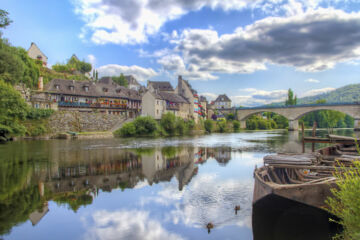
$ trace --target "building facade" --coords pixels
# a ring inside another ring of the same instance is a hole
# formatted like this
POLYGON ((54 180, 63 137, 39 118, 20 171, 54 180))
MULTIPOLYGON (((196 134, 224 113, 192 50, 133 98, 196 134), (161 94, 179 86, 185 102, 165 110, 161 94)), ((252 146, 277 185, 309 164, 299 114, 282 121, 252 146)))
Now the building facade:
POLYGON ((39 60, 42 61, 44 67, 45 65, 46 67, 48 60, 47 56, 43 53, 35 43, 31 43, 31 45, 27 52, 29 57, 35 60, 39 60))
POLYGON ((226 109, 231 108, 231 102, 230 98, 225 94, 221 94, 223 95, 219 95, 214 102, 215 109, 226 109))
POLYGON ((118 85, 110 79, 102 79, 97 83, 89 81, 80 81, 60 79, 54 79, 45 85, 43 90, 36 91, 31 100, 34 107, 40 108, 49 108, 63 110, 73 110, 85 112, 91 112, 96 111, 109 114, 124 115, 131 118, 138 116, 141 111, 141 97, 138 92, 118 85), (41 100, 43 104, 39 104, 41 100), (46 104, 51 104, 47 107, 46 104))

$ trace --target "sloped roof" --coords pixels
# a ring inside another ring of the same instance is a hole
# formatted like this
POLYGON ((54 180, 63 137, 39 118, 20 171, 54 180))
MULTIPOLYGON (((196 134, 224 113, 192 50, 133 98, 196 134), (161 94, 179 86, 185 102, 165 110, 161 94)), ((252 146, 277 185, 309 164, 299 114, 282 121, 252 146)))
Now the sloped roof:
POLYGON ((231 102, 231 101, 226 94, 221 94, 223 95, 219 95, 214 102, 231 102))
POLYGON ((148 85, 151 85, 155 90, 164 91, 174 91, 174 90, 171 84, 169 83, 171 82, 165 81, 148 81, 148 85))
POLYGON ((160 99, 165 100, 170 102, 179 103, 188 103, 188 101, 186 99, 179 95, 174 93, 160 92, 156 93, 156 94, 160 99))
POLYGON ((141 96, 139 92, 131 89, 128 89, 115 83, 110 79, 105 79, 108 81, 102 80, 104 81, 96 83, 89 81, 80 81, 60 79, 54 79, 45 85, 44 90, 50 92, 61 94, 81 96, 88 97, 101 97, 120 98, 124 98, 134 100, 141 100, 141 96), (85 91, 85 87, 88 87, 88 91, 85 91), (75 87, 71 90, 70 86, 75 87), (55 87, 58 86, 58 89, 55 87))

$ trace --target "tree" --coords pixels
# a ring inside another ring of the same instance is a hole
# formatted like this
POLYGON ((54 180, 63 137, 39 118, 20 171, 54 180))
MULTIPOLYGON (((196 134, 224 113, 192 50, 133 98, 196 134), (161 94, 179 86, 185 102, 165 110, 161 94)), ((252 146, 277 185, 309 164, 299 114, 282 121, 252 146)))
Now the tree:
POLYGON ((8 12, 4 10, 0 9, 0 28, 5 28, 12 23, 12 21, 8 16, 8 12))
POLYGON ((286 106, 292 106, 297 104, 297 97, 293 95, 295 94, 293 93, 292 89, 289 89, 288 92, 288 98, 285 103, 286 106))
POLYGON ((20 94, 10 85, 0 80, 0 97, 1 95, 0 102, 0 136, 6 138, 13 135, 22 135, 25 133, 26 129, 21 123, 20 121, 25 119, 28 111, 28 106, 22 98, 20 94))
POLYGON ((113 81, 121 86, 127 87, 128 86, 128 82, 123 74, 121 72, 120 76, 113 76, 112 79, 113 81))

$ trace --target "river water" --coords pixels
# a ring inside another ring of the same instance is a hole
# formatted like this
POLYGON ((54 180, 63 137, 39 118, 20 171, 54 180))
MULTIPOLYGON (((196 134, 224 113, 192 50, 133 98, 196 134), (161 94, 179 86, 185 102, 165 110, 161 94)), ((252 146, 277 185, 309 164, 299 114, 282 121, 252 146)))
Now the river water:
MULTIPOLYGON (((196 137, 144 139, 59 140, 37 141, 21 141, 0 145, 0 239, 175 239, 330 239, 337 228, 328 222, 329 217, 325 212, 281 199, 270 199, 253 209, 252 204, 252 195, 254 182, 253 171, 256 165, 261 166, 265 155, 277 152, 301 152, 302 146, 297 132, 277 131, 230 133, 226 134, 215 134, 196 137), (210 223, 214 226, 209 231, 206 226, 210 223), (234 206, 240 206, 240 210, 235 213, 234 206)), ((353 135, 352 131, 342 131, 342 135, 353 135)))

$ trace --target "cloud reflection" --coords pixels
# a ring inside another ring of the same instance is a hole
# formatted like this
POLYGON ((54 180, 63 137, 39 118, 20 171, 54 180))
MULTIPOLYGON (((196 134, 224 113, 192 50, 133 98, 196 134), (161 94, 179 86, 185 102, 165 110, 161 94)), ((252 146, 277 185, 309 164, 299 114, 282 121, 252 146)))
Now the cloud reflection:
POLYGON ((175 240, 184 239, 180 236, 170 232, 163 228, 160 222, 149 217, 149 212, 133 210, 129 211, 124 210, 112 212, 103 210, 95 212, 92 216, 92 224, 86 223, 88 230, 83 239, 104 239, 108 240, 115 239, 154 240, 158 239, 175 240))

